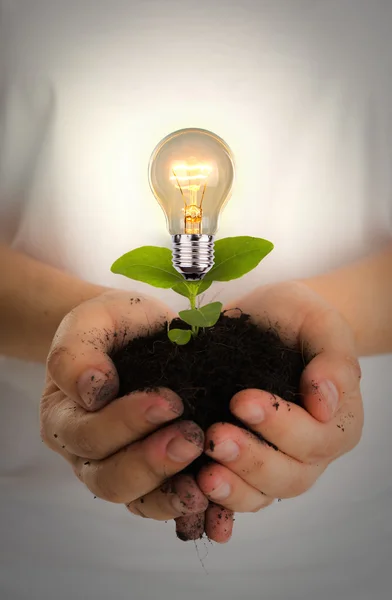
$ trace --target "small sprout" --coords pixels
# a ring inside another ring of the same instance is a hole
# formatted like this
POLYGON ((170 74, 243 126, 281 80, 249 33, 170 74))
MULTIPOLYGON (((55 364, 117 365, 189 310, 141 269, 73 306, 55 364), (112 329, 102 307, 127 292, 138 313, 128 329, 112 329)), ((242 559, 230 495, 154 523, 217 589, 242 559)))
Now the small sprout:
POLYGON ((204 306, 199 309, 194 309, 182 311, 179 314, 180 317, 184 322, 193 327, 211 327, 215 325, 219 319, 221 312, 223 306, 221 302, 215 302, 204 306))
POLYGON ((173 329, 168 331, 169 340, 178 345, 185 345, 189 342, 192 337, 192 331, 190 330, 173 329))
POLYGON ((200 328, 213 327, 218 321, 221 315, 222 305, 219 301, 197 308, 195 298, 208 289, 214 281, 230 281, 241 277, 255 268, 265 256, 269 254, 273 248, 273 244, 267 240, 246 236, 239 236, 222 239, 217 241, 214 248, 215 256, 213 268, 206 274, 203 280, 196 282, 187 282, 174 268, 172 264, 172 252, 167 248, 146 246, 130 251, 115 261, 111 268, 112 272, 159 288, 170 289, 190 300, 190 309, 179 312, 180 317, 191 329, 168 329, 168 338, 177 345, 185 345, 194 337, 198 335, 200 328))

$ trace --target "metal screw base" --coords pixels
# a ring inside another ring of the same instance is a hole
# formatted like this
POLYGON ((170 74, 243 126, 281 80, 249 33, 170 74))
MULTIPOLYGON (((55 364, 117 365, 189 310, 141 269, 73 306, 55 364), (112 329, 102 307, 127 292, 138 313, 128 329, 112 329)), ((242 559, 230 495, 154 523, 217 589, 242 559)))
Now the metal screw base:
POLYGON ((181 234, 172 236, 173 248, 172 252, 173 258, 173 267, 188 281, 196 281, 201 280, 204 276, 212 267, 214 263, 214 237, 210 235, 194 235, 181 234))

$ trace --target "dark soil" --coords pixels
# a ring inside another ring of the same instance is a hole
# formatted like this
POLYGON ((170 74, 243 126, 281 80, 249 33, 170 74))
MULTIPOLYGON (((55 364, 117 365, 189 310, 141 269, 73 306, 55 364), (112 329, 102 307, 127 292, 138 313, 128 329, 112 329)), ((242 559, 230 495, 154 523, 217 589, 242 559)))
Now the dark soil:
MULTIPOLYGON (((226 422, 241 425, 229 410, 230 399, 240 390, 251 388, 262 389, 292 403, 300 404, 299 383, 304 366, 302 353, 298 350, 284 346, 275 329, 262 330, 252 323, 246 315, 234 319, 223 315, 214 327, 203 330, 185 346, 178 346, 169 341, 166 329, 148 337, 136 338, 112 357, 120 377, 120 396, 140 389, 166 387, 174 391, 182 398, 185 408, 182 419, 195 421, 205 432, 213 423, 226 422)), ((186 471, 195 473, 209 460, 206 455, 201 455, 186 471)), ((186 326, 182 321, 175 321, 170 325, 177 328, 186 326)))

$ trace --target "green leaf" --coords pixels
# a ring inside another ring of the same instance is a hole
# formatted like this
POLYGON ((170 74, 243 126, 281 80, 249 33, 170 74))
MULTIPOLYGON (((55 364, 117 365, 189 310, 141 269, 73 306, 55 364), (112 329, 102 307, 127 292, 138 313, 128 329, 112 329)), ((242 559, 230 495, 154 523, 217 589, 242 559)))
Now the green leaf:
POLYGON ((192 336, 192 334, 191 330, 171 329, 173 330, 169 330, 168 335, 169 339, 174 343, 178 345, 186 345, 190 340, 192 336))
POLYGON ((112 273, 120 274, 132 279, 143 282, 158 288, 171 288, 183 282, 183 277, 176 271, 172 265, 172 253, 168 248, 149 246, 144 246, 131 251, 125 254, 114 262, 111 268, 112 273))
POLYGON ((219 319, 221 313, 222 307, 222 302, 215 302, 198 309, 186 310, 179 313, 180 318, 186 323, 194 327, 211 327, 216 324, 219 319))
POLYGON ((189 299, 190 298, 190 294, 189 289, 186 283, 184 282, 180 283, 179 283, 174 286, 173 286, 172 290, 180 295, 185 297, 189 299))
POLYGON ((221 239, 215 242, 215 260, 213 268, 206 274, 204 280, 205 282, 220 281, 229 281, 241 277, 256 267, 264 257, 270 253, 274 247, 272 243, 267 240, 246 236, 239 236, 221 239))
POLYGON ((203 293, 212 285, 212 281, 206 281, 204 278, 199 284, 198 286, 197 295, 199 295, 203 293))
POLYGON ((192 294, 196 296, 204 292, 212 285, 212 281, 206 282, 203 280, 199 282, 183 282, 175 285, 172 289, 177 293, 189 299, 192 294))

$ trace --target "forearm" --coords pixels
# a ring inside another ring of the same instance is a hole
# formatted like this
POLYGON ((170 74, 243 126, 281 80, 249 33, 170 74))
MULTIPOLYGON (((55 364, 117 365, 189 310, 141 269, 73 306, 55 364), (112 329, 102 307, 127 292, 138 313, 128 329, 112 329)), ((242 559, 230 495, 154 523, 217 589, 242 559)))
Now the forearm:
POLYGON ((392 352, 392 242, 383 251, 368 258, 353 264, 324 275, 304 280, 307 285, 322 296, 332 305, 340 311, 353 328, 357 342, 358 354, 362 356, 392 352))
POLYGON ((88 283, 42 263, 0 244, 0 354, 40 362, 45 362, 53 337, 63 317, 78 304, 101 293, 105 288, 88 283))

